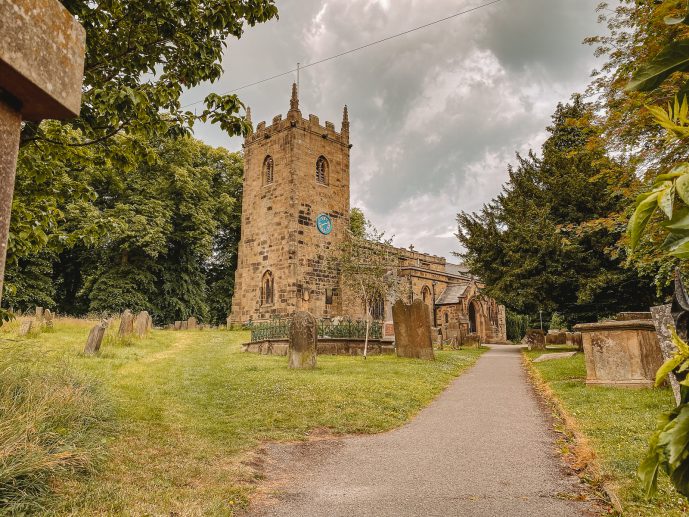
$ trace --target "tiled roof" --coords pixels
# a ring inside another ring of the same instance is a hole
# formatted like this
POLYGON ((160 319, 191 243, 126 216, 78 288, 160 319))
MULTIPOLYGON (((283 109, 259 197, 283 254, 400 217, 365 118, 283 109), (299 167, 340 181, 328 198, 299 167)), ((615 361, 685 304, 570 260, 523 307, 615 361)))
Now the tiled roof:
POLYGON ((470 284, 450 284, 436 301, 436 305, 449 305, 458 303, 460 298, 464 296, 470 284))
POLYGON ((453 275, 459 275, 457 276, 467 275, 471 274, 468 267, 463 264, 458 264, 446 263, 445 268, 446 273, 453 275))

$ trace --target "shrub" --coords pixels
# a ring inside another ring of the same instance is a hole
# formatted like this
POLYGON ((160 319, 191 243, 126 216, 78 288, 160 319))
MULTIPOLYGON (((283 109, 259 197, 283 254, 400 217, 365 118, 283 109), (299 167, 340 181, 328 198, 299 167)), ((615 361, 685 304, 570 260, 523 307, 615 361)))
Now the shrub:
POLYGON ((67 477, 90 470, 102 453, 102 434, 109 412, 107 405, 93 383, 79 375, 69 363, 63 362, 50 366, 31 359, 42 355, 42 351, 0 347, 0 513, 24 513, 41 509, 52 483, 59 482, 61 477, 67 477))
POLYGON ((516 343, 521 342, 526 333, 526 331, 529 325, 529 316, 520 315, 508 310, 506 313, 506 327, 507 339, 516 343))

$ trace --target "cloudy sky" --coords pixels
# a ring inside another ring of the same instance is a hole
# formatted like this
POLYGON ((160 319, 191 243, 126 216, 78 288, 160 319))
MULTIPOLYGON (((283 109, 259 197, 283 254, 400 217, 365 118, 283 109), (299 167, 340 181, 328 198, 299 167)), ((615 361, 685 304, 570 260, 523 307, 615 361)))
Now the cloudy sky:
MULTIPOLYGON (((313 113, 340 126, 343 105, 349 105, 353 148, 351 156, 352 205, 362 208, 376 226, 395 236, 395 244, 452 258, 452 252, 457 250, 455 215, 460 210, 475 211, 499 192, 516 152, 540 147, 555 104, 584 89, 596 64, 591 48, 581 44, 584 38, 605 30, 597 23, 596 0, 505 0, 495 5, 303 71, 300 94, 302 114, 313 113)), ((318 60, 485 3, 485 0, 277 0, 281 19, 248 30, 240 41, 230 41, 224 60, 225 74, 221 81, 188 92, 183 101, 194 102, 210 91, 224 93, 237 87, 318 60)), ((287 112, 292 75, 239 91, 242 100, 251 107, 254 124, 287 112)), ((196 127, 196 136, 210 144, 240 150, 242 139, 227 137, 215 126, 196 127)))

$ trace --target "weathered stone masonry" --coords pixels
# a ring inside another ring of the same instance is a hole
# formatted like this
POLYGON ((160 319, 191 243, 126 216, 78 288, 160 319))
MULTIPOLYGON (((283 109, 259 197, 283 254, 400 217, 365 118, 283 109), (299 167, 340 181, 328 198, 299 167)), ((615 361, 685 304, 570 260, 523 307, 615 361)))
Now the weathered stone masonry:
POLYGON ((285 120, 278 114, 269 127, 262 121, 244 143, 245 166, 242 233, 231 320, 236 323, 289 315, 297 310, 307 310, 319 318, 334 316, 341 312, 342 303, 331 251, 339 246, 349 225, 349 124, 346 107, 340 132, 328 121, 323 127, 316 116, 302 117, 295 85, 293 89, 290 109, 285 120), (325 236, 315 227, 318 214, 327 214, 333 222, 332 232, 325 236))

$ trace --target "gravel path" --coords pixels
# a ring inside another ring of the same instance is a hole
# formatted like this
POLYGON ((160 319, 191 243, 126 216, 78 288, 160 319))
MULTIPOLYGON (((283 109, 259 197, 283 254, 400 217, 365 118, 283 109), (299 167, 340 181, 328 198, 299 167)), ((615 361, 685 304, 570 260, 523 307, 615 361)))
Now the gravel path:
POLYGON ((571 500, 582 488, 577 479, 562 468, 548 421, 528 383, 517 347, 494 345, 473 368, 461 376, 435 401, 408 424, 394 431, 374 436, 319 441, 296 445, 269 445, 267 452, 267 485, 273 493, 255 504, 250 515, 263 517, 282 516, 298 517, 347 516, 401 517, 406 516, 566 516, 593 515, 593 509, 588 503, 571 500))

